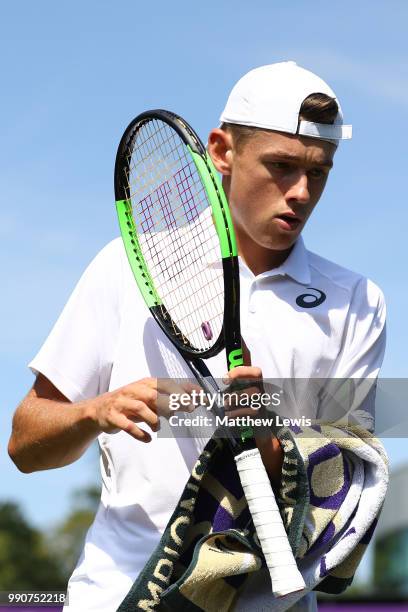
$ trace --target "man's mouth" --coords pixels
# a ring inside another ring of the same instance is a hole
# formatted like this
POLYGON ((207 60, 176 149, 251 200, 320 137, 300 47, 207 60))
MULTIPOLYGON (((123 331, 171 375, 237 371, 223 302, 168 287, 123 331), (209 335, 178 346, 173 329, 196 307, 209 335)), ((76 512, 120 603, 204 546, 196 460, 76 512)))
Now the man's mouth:
POLYGON ((298 228, 302 220, 293 213, 283 213, 275 216, 281 228, 287 231, 292 231, 298 228))

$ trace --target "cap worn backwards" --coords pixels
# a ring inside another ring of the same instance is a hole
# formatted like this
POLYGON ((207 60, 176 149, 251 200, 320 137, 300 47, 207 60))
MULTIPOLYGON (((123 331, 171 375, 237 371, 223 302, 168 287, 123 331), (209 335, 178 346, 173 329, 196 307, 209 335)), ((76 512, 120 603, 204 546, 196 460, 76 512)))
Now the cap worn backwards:
POLYGON ((338 144, 339 140, 350 139, 352 134, 352 125, 343 125, 343 114, 339 103, 333 90, 319 77, 313 73, 299 66, 293 61, 288 61, 262 66, 252 70, 243 76, 232 89, 226 105, 220 117, 221 122, 237 124, 261 128, 293 134, 298 134, 322 139, 338 144), (299 120, 299 114, 302 103, 309 96, 316 93, 322 93, 336 99, 339 110, 333 125, 299 120))

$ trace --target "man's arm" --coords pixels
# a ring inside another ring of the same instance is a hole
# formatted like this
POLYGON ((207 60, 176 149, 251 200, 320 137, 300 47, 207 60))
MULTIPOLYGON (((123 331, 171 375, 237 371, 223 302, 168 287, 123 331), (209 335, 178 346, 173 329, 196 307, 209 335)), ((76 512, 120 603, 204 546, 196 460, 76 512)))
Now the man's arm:
POLYGON ((97 426, 90 416, 88 402, 80 402, 72 404, 45 376, 39 375, 35 383, 18 407, 14 415, 12 433, 8 447, 9 455, 20 471, 26 473, 51 468, 64 466, 78 459, 99 433, 97 426))
POLYGON ((65 466, 77 460, 100 433, 104 431, 108 433, 122 429, 139 441, 148 442, 152 439, 149 434, 137 426, 135 422, 146 422, 153 431, 157 430, 159 420, 156 411, 157 396, 156 379, 148 378, 88 400, 72 403, 44 376, 39 374, 32 388, 16 410, 13 420, 13 426, 8 448, 9 455, 20 471, 26 473, 65 466))

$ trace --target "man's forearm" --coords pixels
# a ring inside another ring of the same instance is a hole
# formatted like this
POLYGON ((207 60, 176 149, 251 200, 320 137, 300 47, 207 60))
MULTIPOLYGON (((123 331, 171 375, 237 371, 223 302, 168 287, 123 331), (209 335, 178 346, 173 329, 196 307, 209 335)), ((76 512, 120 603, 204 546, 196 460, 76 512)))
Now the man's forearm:
POLYGON ((19 470, 26 473, 65 466, 79 458, 100 432, 99 428, 91 416, 89 401, 74 403, 50 400, 29 395, 23 401, 17 409, 13 421, 13 428, 8 448, 9 454, 19 470))

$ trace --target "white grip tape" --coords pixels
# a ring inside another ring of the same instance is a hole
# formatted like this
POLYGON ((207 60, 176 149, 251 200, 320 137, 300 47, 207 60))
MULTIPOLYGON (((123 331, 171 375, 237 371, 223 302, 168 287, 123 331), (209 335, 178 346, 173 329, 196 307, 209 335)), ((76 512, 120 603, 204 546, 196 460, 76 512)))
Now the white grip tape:
POLYGON ((243 452, 235 458, 240 479, 268 568, 270 572, 274 596, 280 597, 305 588, 303 577, 297 567, 269 479, 258 449, 252 449, 243 452))

